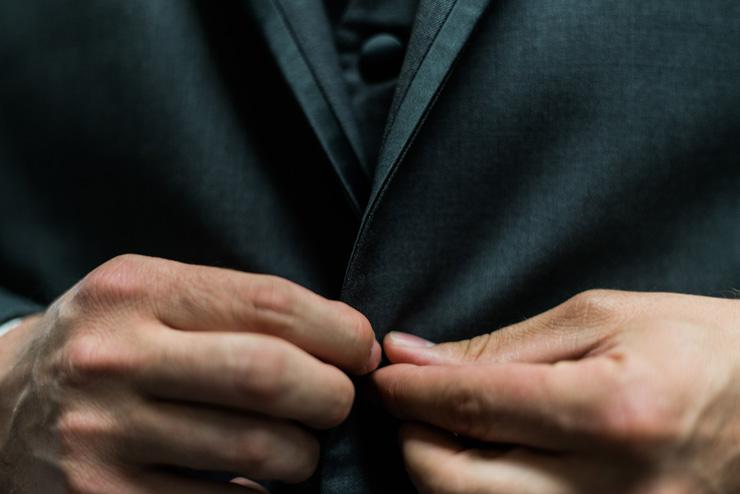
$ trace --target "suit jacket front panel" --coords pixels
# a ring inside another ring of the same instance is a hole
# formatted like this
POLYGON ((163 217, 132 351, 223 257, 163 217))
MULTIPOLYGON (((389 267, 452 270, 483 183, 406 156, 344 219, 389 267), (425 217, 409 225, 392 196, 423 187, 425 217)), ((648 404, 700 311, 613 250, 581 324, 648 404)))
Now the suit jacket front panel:
POLYGON ((0 150, 0 287, 46 305, 92 268, 117 254, 131 252, 284 276, 328 296, 337 297, 358 221, 326 156, 247 11, 237 3, 128 1, 122 2, 8 2, 0 6, 0 150))
POLYGON ((605 3, 519 1, 495 4, 484 17, 366 226, 367 242, 358 246, 347 274, 344 296, 367 309, 382 330, 407 328, 437 338, 467 335, 530 315, 590 287, 680 291, 713 295, 726 294, 740 282, 740 54, 740 9, 734 1, 605 3))
MULTIPOLYGON (((380 336, 391 329, 411 331, 436 340, 467 337, 533 315, 581 290, 594 287, 665 290, 724 295, 740 278, 739 111, 739 6, 731 0, 592 2, 518 0, 491 3, 417 130, 402 160, 394 161, 371 214, 367 214, 342 291, 343 298, 368 314, 380 336)), ((98 263, 118 253, 128 251, 285 276, 329 296, 337 296, 358 223, 320 143, 246 11, 234 2, 6 2, 0 8, 0 233, 0 301, 22 296, 47 304, 98 263)), ((348 426, 327 434, 319 480, 321 492, 404 492, 410 488, 399 457, 393 424, 382 410, 373 408, 358 387, 359 403, 348 426)))
MULTIPOLYGON (((391 330, 409 331, 438 342, 471 337, 532 316, 590 288, 673 291, 727 297, 740 283, 740 5, 733 1, 693 1, 591 2, 518 0, 491 3, 405 156, 394 171, 360 237, 344 286, 344 298, 367 314, 380 336, 391 330)), ((397 440, 388 421, 366 404, 336 441, 338 452, 362 448, 365 453, 357 459, 328 452, 327 468, 344 463, 345 474, 325 475, 325 492, 341 492, 342 479, 358 479, 351 492, 388 492, 403 474, 401 467, 393 473, 383 452, 393 449, 397 440)))

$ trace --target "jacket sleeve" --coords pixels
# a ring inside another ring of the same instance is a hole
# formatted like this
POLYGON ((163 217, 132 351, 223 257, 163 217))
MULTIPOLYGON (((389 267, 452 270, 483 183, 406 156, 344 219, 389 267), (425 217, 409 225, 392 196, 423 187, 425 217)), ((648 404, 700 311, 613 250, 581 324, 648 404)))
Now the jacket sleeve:
POLYGON ((25 316, 44 310, 43 306, 31 300, 16 294, 12 293, 1 287, 0 288, 0 325, 12 319, 25 316))

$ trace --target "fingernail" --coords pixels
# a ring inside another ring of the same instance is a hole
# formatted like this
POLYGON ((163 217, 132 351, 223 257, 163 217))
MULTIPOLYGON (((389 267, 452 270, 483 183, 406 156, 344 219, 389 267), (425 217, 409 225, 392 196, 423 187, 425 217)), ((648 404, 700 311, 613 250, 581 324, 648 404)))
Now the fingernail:
POLYGON ((393 331, 387 334, 391 343, 398 346, 410 348, 429 348, 434 346, 434 343, 414 335, 401 332, 393 331))

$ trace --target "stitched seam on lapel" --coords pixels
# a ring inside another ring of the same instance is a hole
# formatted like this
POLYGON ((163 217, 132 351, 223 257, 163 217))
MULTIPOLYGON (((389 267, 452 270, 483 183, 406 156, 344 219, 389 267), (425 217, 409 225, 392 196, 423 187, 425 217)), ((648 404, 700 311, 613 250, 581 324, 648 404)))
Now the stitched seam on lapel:
MULTIPOLYGON (((347 130, 343 125, 327 95, 326 89, 321 83, 300 42, 279 1, 274 0, 270 0, 270 2, 278 13, 281 22, 284 26, 289 34, 297 51, 315 82, 315 84, 325 101, 331 115, 336 124, 344 133, 347 137, 347 130)), ((350 197, 350 201, 356 214, 361 217, 363 210, 362 203, 359 201, 363 198, 356 195, 362 192, 357 190, 345 179, 345 171, 341 165, 333 165, 338 171, 339 178, 350 197)), ((363 177, 368 183, 371 178, 367 176, 364 166, 360 165, 358 160, 357 167, 363 177)), ((350 139, 346 138, 357 160, 359 156, 350 139)), ((329 160, 333 159, 329 156, 329 160)))
MULTIPOLYGON (((357 254, 364 245, 367 239, 369 225, 375 216, 378 207, 398 169, 398 164, 404 159, 423 124, 434 106, 453 72, 461 55, 466 48, 478 24, 479 17, 475 22, 462 46, 447 70, 443 78, 413 129, 409 138, 404 144, 398 155, 394 160, 377 193, 372 199, 372 203, 368 205, 367 211, 360 226, 360 230, 347 263, 347 268, 344 273, 344 279, 342 283, 342 294, 346 290, 350 276, 357 261, 357 254)), ((434 39, 425 53, 419 67, 421 67, 438 36, 443 30, 454 8, 458 4, 456 0, 454 6, 448 12, 438 31, 434 34, 434 39)), ((487 10, 488 2, 483 6, 483 11, 487 10)), ((411 79, 416 79, 417 71, 411 79)), ((404 99, 408 90, 404 92, 404 99)), ((402 103, 397 108, 401 109, 402 103)), ((410 82, 407 88, 411 87, 410 82)))
POLYGON ((404 146, 398 158, 385 178, 374 200, 366 217, 361 226, 360 234, 353 248, 344 278, 343 286, 346 285, 350 271, 353 269, 357 253, 364 244, 367 236, 367 230, 366 225, 369 225, 373 218, 377 209, 376 205, 381 201, 389 185, 399 168, 397 165, 406 155, 431 110, 436 102, 452 72, 453 66, 445 76, 443 81, 440 85, 416 126, 407 142, 404 146))
MULTIPOLYGON (((368 205, 367 213, 364 217, 347 265, 342 285, 342 293, 347 286, 350 275, 354 268, 358 252, 365 244, 368 232, 368 227, 374 218, 378 205, 385 194, 398 169, 398 165, 405 157, 419 131, 439 97, 454 69, 463 51, 468 45, 468 41, 472 36, 475 26, 445 74, 443 80, 436 89, 434 94, 416 124, 409 138, 404 145, 400 153, 394 160, 377 193, 372 199, 372 203, 368 205)), ((422 67, 423 63, 431 49, 439 34, 443 29, 458 2, 456 0, 451 9, 447 13, 444 20, 440 25, 440 29, 436 32, 433 40, 429 45, 418 67, 422 67)), ((418 72, 418 68, 404 92, 404 100, 418 72)), ((402 102, 398 106, 400 111, 402 102)))
MULTIPOLYGON (((321 79, 316 72, 313 64, 304 49, 299 36, 284 9, 280 0, 271 0, 280 14, 281 20, 286 27, 304 62, 308 68, 328 106, 334 119, 342 130, 358 160, 362 163, 362 150, 356 148, 356 143, 349 137, 351 134, 344 124, 343 120, 337 114, 329 96, 328 92, 321 79)), ((371 179, 367 174, 365 167, 361 165, 360 167, 365 177, 371 179)))
POLYGON ((458 0, 455 0, 446 13, 444 18, 432 39, 426 46, 424 53, 416 65, 415 70, 410 80, 403 88, 403 92, 400 96, 394 112, 390 115, 390 119, 386 126, 381 143, 381 150, 385 145, 386 141, 391 129, 395 124, 398 111, 402 107, 410 88, 413 86, 420 68, 424 63, 439 34, 442 30, 448 19, 458 2, 458 0))

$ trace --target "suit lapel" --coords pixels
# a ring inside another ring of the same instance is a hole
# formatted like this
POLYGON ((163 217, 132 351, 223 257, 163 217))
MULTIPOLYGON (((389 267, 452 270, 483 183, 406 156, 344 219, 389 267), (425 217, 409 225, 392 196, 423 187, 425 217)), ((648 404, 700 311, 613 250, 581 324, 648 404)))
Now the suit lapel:
POLYGON ((418 12, 386 128, 380 157, 373 183, 370 201, 372 203, 386 183, 441 89, 456 59, 490 0, 420 0, 418 12))
POLYGON ((403 68, 389 116, 382 148, 371 185, 357 126, 338 64, 331 28, 326 18, 321 0, 246 0, 256 18, 266 40, 287 80, 341 181, 354 208, 360 215, 364 209, 366 220, 440 90, 453 64, 490 0, 421 0, 403 68))
POLYGON ((321 0, 246 0, 280 68, 318 138, 342 184, 355 211, 360 215, 367 204, 370 183, 358 128, 339 66, 331 28, 325 14, 321 0))
POLYGON ((356 256, 364 244, 369 224, 387 186, 410 144, 437 96, 441 91, 453 65, 490 0, 420 0, 419 8, 389 116, 379 160, 373 180, 367 207, 363 219, 345 275, 345 290, 349 289, 353 280, 356 256))

